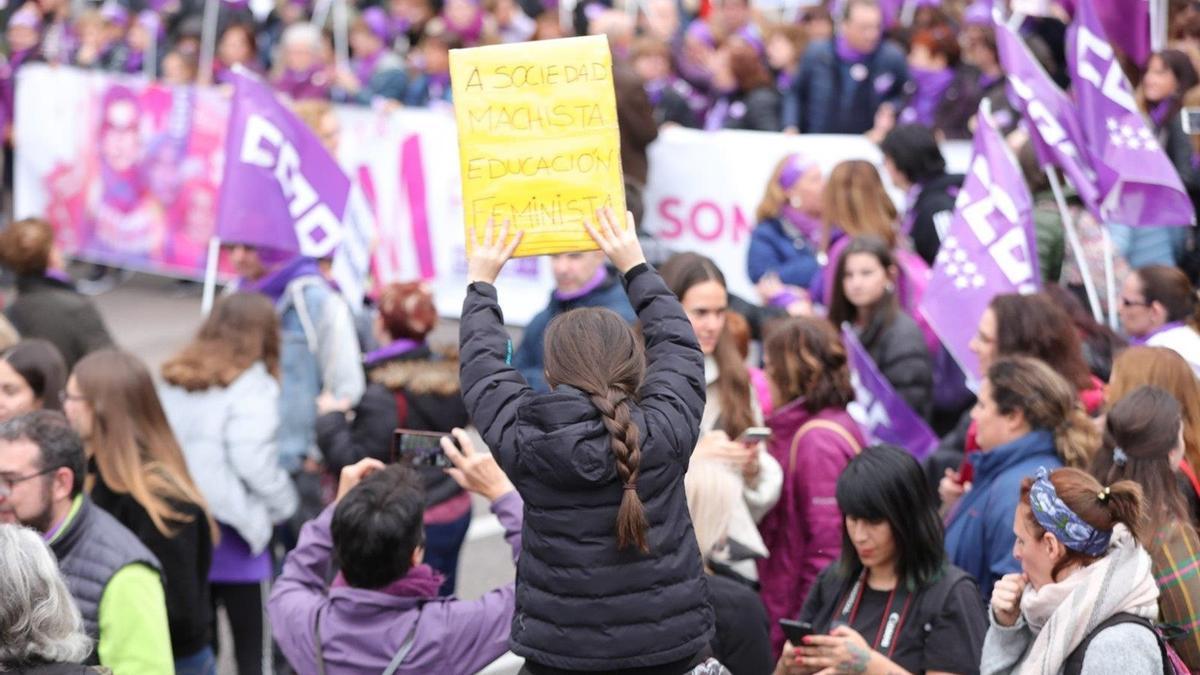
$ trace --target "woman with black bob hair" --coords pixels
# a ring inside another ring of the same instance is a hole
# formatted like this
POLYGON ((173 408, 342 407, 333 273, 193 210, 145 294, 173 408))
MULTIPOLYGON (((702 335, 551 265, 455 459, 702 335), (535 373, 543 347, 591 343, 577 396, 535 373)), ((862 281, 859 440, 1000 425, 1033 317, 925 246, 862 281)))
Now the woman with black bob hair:
POLYGON ((931 266, 940 247, 940 237, 934 221, 944 213, 948 216, 953 212, 958 191, 963 184, 963 176, 946 172, 945 161, 933 132, 921 124, 907 124, 898 126, 888 133, 880 145, 884 158, 884 166, 895 186, 906 191, 907 213, 902 222, 902 233, 909 236, 917 253, 931 266))
POLYGON ((943 544, 943 529, 917 461, 900 447, 882 444, 869 447, 850 462, 838 480, 836 498, 843 517, 843 546, 840 560, 823 571, 805 602, 798 620, 812 625, 813 633, 798 647, 788 642, 776 669, 778 675, 837 671, 977 674, 987 622, 980 593, 972 577, 947 561, 943 544))

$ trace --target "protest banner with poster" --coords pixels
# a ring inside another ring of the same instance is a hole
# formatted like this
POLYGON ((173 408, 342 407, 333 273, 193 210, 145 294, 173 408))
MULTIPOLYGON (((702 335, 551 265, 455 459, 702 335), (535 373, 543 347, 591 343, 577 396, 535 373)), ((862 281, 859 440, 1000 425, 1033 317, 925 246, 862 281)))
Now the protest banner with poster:
POLYGON ((468 247, 479 227, 508 221, 525 236, 514 256, 520 257, 596 249, 582 223, 593 218, 596 210, 606 206, 623 213, 625 204, 611 54, 605 36, 583 37, 455 50, 450 51, 450 68, 458 131, 465 223, 468 247))

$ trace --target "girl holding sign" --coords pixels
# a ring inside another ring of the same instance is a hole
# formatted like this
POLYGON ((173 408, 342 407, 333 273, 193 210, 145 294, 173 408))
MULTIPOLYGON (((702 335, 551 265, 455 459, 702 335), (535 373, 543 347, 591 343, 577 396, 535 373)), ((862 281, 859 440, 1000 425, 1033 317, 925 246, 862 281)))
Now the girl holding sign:
POLYGON ((475 242, 468 266, 469 284, 461 318, 461 390, 473 422, 526 503, 523 552, 518 563, 516 607, 510 643, 514 652, 526 659, 525 672, 604 671, 645 668, 657 673, 683 673, 706 661, 715 626, 699 550, 688 513, 683 478, 696 443, 705 400, 704 357, 684 309, 642 255, 631 214, 623 225, 611 209, 604 209, 595 228, 585 222, 588 232, 619 270, 642 326, 641 339, 615 311, 598 308, 577 309, 553 319, 545 335, 545 376, 553 391, 537 395, 510 363, 512 347, 492 283, 521 240, 520 233, 510 239, 507 225, 475 242))

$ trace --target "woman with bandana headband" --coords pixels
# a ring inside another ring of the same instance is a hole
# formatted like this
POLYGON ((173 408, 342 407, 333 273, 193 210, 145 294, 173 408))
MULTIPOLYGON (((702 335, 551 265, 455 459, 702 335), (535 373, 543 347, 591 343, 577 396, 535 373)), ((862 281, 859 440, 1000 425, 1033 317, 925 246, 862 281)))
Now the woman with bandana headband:
POLYGON ((1041 466, 1033 478, 1024 478, 1011 528, 1016 538, 1013 552, 1023 572, 1006 575, 997 584, 991 598, 990 626, 984 645, 980 671, 986 675, 1002 673, 1172 673, 1171 653, 1160 640, 1151 624, 1157 616, 1159 591, 1152 573, 1152 559, 1142 546, 1144 496, 1139 484, 1124 479, 1107 487, 1081 470, 1068 468, 1051 471, 1041 466))
POLYGON ((1091 474, 1106 484, 1122 480, 1132 480, 1140 485, 1144 493, 1149 552, 1153 561, 1153 573, 1160 590, 1158 620, 1171 644, 1193 673, 1200 669, 1200 577, 1191 573, 1200 561, 1200 541, 1191 521, 1175 470, 1184 458, 1184 431, 1181 405, 1168 391, 1152 386, 1142 386, 1125 395, 1109 411, 1105 424, 1105 444, 1091 464, 1091 474))
MULTIPOLYGON (((777 164, 757 209, 758 224, 752 234, 747 259, 747 273, 752 282, 758 283, 766 276, 774 274, 783 284, 802 288, 808 287, 821 268, 816 253, 822 249, 822 193, 826 184, 822 170, 813 159, 795 152, 786 156, 777 164)), ((777 300, 771 297, 770 303, 787 306, 795 297, 777 300)))

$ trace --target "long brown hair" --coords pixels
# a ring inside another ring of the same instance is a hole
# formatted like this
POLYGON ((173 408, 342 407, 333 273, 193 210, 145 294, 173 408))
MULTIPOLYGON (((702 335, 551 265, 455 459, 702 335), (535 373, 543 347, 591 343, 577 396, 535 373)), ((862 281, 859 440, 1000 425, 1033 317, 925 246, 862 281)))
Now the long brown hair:
POLYGON ((828 233, 835 227, 840 228, 847 236, 854 237, 873 235, 883 239, 891 250, 897 245, 896 223, 898 216, 897 209, 885 189, 877 169, 871 162, 860 160, 847 160, 835 166, 829 176, 823 196, 823 215, 826 226, 826 243, 832 240, 828 233))
POLYGON ((1169 458, 1177 443, 1182 422, 1181 406, 1168 392, 1158 387, 1144 386, 1136 389, 1119 401, 1109 412, 1105 421, 1104 446, 1092 462, 1091 474, 1100 480, 1110 484, 1120 480, 1133 480, 1142 486, 1145 497, 1145 514, 1152 534, 1156 535, 1176 521, 1182 524, 1190 523, 1186 505, 1169 458), (1113 455, 1118 447, 1125 456, 1118 461, 1113 455))
POLYGON ((1193 374, 1186 360, 1174 350, 1163 347, 1136 346, 1124 350, 1114 362, 1112 377, 1106 389, 1106 396, 1110 405, 1114 405, 1139 386, 1148 385, 1158 387, 1170 393, 1181 406, 1184 429, 1185 457, 1193 471, 1200 470, 1200 384, 1193 374))
POLYGON ((636 486, 641 458, 639 431, 631 416, 631 409, 645 374, 644 348, 631 327, 615 312, 602 308, 583 308, 564 313, 552 320, 545 335, 545 370, 547 382, 553 387, 567 385, 584 392, 599 412, 610 439, 618 474, 622 482, 622 497, 618 513, 616 531, 619 550, 634 545, 642 552, 649 552, 647 537, 649 526, 636 486))
MULTIPOLYGON (((1117 523, 1125 525, 1137 541, 1145 544, 1144 499, 1142 488, 1134 481, 1122 480, 1110 485, 1104 499, 1099 498, 1106 491, 1096 478, 1081 470, 1073 468, 1061 468, 1050 472, 1049 479, 1060 500, 1084 522, 1100 531, 1111 532, 1117 523)), ((1039 538, 1046 532, 1034 516, 1030 499, 1030 491, 1035 480, 1028 477, 1022 481, 1021 498, 1018 507, 1035 537, 1039 538)), ((1052 568, 1052 577, 1056 580, 1062 570, 1073 565, 1088 566, 1104 556, 1092 556, 1067 548, 1066 555, 1052 568)))
POLYGON ((95 462, 101 478, 108 487, 119 494, 129 494, 145 509, 156 527, 164 536, 172 537, 195 518, 178 507, 192 505, 205 513, 214 541, 219 537, 215 523, 209 516, 205 500, 191 478, 181 449, 167 421, 148 369, 135 355, 116 349, 103 349, 91 353, 78 362, 72 374, 83 397, 90 406, 93 414, 92 429, 86 445, 95 462))
POLYGON ((1077 393, 1061 375, 1041 360, 1027 356, 1003 356, 988 369, 987 376, 997 409, 1006 415, 1019 410, 1030 428, 1052 431, 1059 457, 1066 466, 1079 468, 1087 466, 1100 444, 1100 433, 1083 408, 1077 393))
POLYGON ((845 408, 855 397, 851 381, 846 352, 840 336, 827 320, 807 317, 795 317, 778 321, 770 327, 764 345, 764 353, 768 363, 767 372, 777 396, 776 409, 795 400, 804 398, 804 408, 813 414, 830 407, 845 408))
POLYGON ((853 305, 846 296, 844 280, 846 267, 849 257, 856 254, 869 255, 875 258, 889 277, 897 269, 895 259, 892 252, 883 240, 875 236, 854 237, 842 252, 836 263, 831 300, 827 315, 831 323, 838 328, 844 321, 855 322, 859 317, 859 312, 864 311, 863 321, 870 323, 878 316, 886 326, 890 326, 900 311, 899 302, 895 292, 891 290, 886 291, 883 297, 872 307, 859 308, 853 305))
POLYGON ((280 337, 279 319, 269 299, 258 293, 236 293, 219 300, 191 343, 162 366, 161 371, 164 381, 191 391, 200 391, 213 387, 226 387, 256 362, 261 360, 273 376, 279 377, 280 337))
MULTIPOLYGON (((749 372, 727 322, 722 330, 712 355, 718 370, 716 385, 721 414, 720 425, 730 438, 737 438, 745 429, 755 425, 754 411, 750 399, 751 386, 749 372)), ((682 301, 688 290, 702 283, 712 281, 719 283, 722 288, 727 288, 724 276, 718 267, 709 259, 698 254, 688 252, 674 255, 662 266, 660 272, 669 289, 682 301)))

